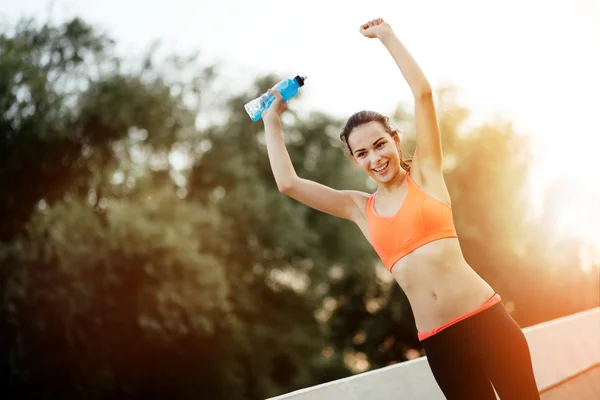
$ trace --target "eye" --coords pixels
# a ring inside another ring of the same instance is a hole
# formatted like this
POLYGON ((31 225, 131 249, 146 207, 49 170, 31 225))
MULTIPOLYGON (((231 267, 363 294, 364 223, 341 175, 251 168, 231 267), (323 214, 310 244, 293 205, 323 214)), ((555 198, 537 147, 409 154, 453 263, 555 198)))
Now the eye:
POLYGON ((358 159, 359 158, 361 158, 366 154, 365 152, 361 152, 357 154, 358 159))
POLYGON ((381 142, 379 143, 378 143, 376 147, 377 149, 382 148, 385 144, 387 142, 381 142))

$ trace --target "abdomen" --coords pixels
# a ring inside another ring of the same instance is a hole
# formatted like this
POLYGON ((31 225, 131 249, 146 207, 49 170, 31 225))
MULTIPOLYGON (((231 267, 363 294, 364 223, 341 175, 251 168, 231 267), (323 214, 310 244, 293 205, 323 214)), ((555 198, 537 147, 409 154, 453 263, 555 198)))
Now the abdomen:
POLYGON ((392 267, 392 274, 407 296, 411 305, 419 331, 424 332, 435 328, 476 308, 494 294, 493 290, 465 261, 457 238, 445 238, 427 244, 417 249, 400 260, 392 267))

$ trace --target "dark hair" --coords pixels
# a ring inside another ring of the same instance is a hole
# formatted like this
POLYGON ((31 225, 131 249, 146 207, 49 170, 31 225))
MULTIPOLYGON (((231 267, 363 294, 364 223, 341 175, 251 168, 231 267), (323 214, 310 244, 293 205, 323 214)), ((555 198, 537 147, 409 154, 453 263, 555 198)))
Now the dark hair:
MULTIPOLYGON (((369 111, 363 110, 354 114, 349 118, 340 134, 340 138, 344 145, 344 152, 350 156, 354 155, 348 141, 350 133, 356 128, 362 125, 372 122, 378 122, 383 126, 385 130, 392 138, 399 137, 399 131, 390 124, 388 117, 374 111, 369 111)), ((400 146, 398 146, 398 150, 400 157, 400 165, 405 171, 409 171, 412 160, 406 154, 400 146)))

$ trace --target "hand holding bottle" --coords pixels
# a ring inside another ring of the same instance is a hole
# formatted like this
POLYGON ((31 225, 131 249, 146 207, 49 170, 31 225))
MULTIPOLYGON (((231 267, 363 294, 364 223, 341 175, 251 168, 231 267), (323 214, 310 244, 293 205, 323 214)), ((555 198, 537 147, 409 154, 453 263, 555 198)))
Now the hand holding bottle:
MULTIPOLYGON (((286 102, 297 94, 299 89, 303 86, 307 76, 301 76, 299 75, 292 79, 285 79, 276 84, 273 88, 259 97, 247 103, 244 107, 251 119, 255 122, 262 118, 263 113, 270 108, 272 102, 276 100, 275 93, 276 91, 282 103, 286 102)), ((280 115, 285 110, 281 108, 281 104, 276 109, 276 114, 280 115)))
POLYGON ((281 94, 275 89, 268 89, 267 92, 274 96, 275 100, 271 104, 268 109, 267 109, 262 113, 262 117, 265 124, 272 122, 279 122, 281 114, 288 108, 287 103, 283 101, 281 94))

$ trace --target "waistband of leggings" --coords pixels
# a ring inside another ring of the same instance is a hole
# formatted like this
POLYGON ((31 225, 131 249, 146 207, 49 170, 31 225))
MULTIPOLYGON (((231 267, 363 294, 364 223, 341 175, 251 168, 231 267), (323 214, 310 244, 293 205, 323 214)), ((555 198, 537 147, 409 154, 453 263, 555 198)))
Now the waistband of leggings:
POLYGON ((430 331, 422 333, 420 331, 418 334, 418 338, 420 342, 432 336, 453 325, 463 320, 481 312, 502 301, 499 294, 496 293, 492 296, 484 303, 477 308, 442 325, 430 331))

